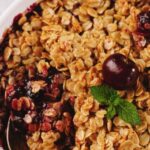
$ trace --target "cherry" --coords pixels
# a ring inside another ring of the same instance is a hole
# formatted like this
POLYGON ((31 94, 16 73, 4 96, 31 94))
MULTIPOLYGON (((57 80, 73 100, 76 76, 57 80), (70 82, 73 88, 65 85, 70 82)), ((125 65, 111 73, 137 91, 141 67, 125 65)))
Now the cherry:
POLYGON ((102 72, 104 80, 105 83, 113 87, 118 90, 122 90, 129 89, 135 86, 136 83, 139 75, 139 72, 137 67, 135 63, 131 60, 125 56, 121 54, 117 53, 108 57, 104 62, 102 68, 102 72))

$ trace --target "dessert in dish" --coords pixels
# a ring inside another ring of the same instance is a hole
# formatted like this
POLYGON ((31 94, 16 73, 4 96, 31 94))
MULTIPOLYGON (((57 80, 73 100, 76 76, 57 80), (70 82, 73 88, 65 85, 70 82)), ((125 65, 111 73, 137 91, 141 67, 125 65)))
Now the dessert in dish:
POLYGON ((150 6, 149 1, 131 0, 42 0, 34 4, 24 13, 20 14, 15 17, 12 25, 0 44, 0 125, 0 145, 7 149, 5 133, 8 120, 10 118, 15 130, 25 136, 28 149, 35 150, 136 150, 150 150, 150 6))

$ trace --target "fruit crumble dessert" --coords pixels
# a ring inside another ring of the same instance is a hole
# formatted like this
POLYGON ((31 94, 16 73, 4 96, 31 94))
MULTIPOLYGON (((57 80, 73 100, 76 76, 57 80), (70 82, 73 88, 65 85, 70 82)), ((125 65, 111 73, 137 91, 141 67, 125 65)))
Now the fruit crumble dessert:
POLYGON ((16 132, 20 133, 26 138, 26 142, 29 150, 150 150, 150 4, 149 0, 41 0, 31 6, 23 13, 16 16, 10 28, 3 38, 0 45, 0 146, 7 150, 6 133, 5 133, 8 121, 10 119, 16 132))

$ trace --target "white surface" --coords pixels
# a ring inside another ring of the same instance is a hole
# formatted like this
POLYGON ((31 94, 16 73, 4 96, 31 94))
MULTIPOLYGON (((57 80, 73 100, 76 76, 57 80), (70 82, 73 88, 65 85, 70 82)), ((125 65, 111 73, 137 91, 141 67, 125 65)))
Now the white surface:
MULTIPOLYGON (((0 40, 2 36, 2 35, 7 28, 9 28, 12 23, 14 17, 18 14, 24 11, 32 4, 37 0, 10 0, 14 2, 6 9, 5 8, 5 12, 1 14, 3 15, 0 16, 0 40)), ((0 1, 6 1, 4 0, 0 0, 0 1)), ((3 2, 0 2, 0 4, 1 3, 3 2)))
POLYGON ((13 2, 15 1, 13 0, 0 0, 0 15, 5 12, 5 11, 12 3, 13 2))

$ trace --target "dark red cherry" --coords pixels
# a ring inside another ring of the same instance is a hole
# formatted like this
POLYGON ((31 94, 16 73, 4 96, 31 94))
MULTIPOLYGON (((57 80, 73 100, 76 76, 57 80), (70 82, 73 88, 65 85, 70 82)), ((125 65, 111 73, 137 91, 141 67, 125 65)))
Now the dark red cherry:
POLYGON ((105 83, 109 85, 118 90, 122 90, 129 89, 135 86, 139 75, 139 72, 137 67, 135 63, 131 60, 125 56, 121 54, 117 53, 108 57, 104 62, 102 68, 102 72, 104 80, 105 83))

